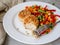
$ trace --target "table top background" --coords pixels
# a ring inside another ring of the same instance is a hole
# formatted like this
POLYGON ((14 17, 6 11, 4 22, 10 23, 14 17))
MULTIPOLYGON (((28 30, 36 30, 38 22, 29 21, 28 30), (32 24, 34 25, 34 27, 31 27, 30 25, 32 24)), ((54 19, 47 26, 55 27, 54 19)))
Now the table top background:
MULTIPOLYGON (((27 45, 29 44, 24 44, 17 41, 13 39, 7 35, 6 39, 3 45, 27 45)), ((47 2, 52 4, 54 1, 55 5, 56 6, 59 8, 60 8, 60 0, 24 0, 27 1, 40 1, 47 2)), ((60 45, 60 38, 58 39, 57 40, 47 44, 43 44, 46 45, 60 45)))

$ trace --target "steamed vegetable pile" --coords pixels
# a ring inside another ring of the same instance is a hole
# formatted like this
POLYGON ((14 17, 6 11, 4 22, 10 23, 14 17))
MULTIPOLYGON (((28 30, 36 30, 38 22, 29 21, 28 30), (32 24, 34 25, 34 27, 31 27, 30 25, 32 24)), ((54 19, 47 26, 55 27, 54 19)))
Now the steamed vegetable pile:
POLYGON ((39 22, 39 26, 44 26, 42 25, 49 24, 50 26, 50 28, 44 31, 42 34, 47 33, 48 33, 52 30, 54 26, 53 25, 56 21, 57 20, 56 16, 60 17, 59 15, 53 13, 57 11, 54 9, 48 9, 47 5, 44 7, 36 5, 32 5, 34 6, 26 6, 26 8, 25 9, 30 11, 32 15, 36 16, 38 18, 39 22))

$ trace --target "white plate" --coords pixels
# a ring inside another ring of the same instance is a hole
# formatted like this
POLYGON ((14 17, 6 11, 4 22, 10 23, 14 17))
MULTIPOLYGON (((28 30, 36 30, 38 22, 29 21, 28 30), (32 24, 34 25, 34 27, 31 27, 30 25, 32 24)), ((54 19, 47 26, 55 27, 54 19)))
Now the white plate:
POLYGON ((24 9, 25 7, 26 6, 35 5, 35 4, 43 6, 43 7, 47 5, 49 9, 56 9, 55 15, 56 14, 60 14, 60 10, 56 7, 50 4, 42 2, 33 1, 31 2, 27 2, 19 4, 11 8, 5 15, 3 19, 3 24, 4 28, 8 35, 12 37, 14 39, 20 42, 22 42, 28 44, 45 44, 53 41, 59 38, 60 36, 60 23, 56 24, 58 25, 56 26, 55 27, 49 34, 42 36, 38 39, 36 39, 32 37, 28 36, 23 33, 25 33, 24 30, 25 30, 22 23, 20 22, 19 21, 17 16, 18 12, 24 9))

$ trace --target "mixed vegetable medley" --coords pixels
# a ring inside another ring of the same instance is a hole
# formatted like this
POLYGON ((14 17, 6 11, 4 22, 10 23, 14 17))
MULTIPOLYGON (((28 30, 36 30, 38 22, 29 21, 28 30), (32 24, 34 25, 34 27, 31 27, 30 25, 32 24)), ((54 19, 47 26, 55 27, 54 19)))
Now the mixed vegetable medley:
POLYGON ((56 22, 57 18, 55 17, 60 17, 59 15, 53 13, 57 11, 54 9, 48 9, 47 5, 44 7, 36 5, 31 5, 33 6, 26 6, 26 8, 25 9, 30 11, 32 15, 36 16, 38 18, 39 22, 39 26, 46 25, 44 24, 49 24, 50 26, 50 28, 42 32, 44 33, 41 34, 48 33, 52 30, 54 26, 52 25, 56 22))

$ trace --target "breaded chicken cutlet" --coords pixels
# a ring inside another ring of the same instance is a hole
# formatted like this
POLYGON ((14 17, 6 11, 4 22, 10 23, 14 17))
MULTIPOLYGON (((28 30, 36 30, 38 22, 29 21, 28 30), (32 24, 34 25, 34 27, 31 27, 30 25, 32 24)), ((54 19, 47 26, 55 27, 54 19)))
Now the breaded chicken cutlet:
POLYGON ((34 30, 36 30, 39 24, 39 23, 38 19, 27 10, 22 10, 18 15, 20 22, 21 20, 24 24, 24 27, 29 30, 26 31, 30 34, 31 34, 35 36, 33 33, 34 30))
POLYGON ((36 30, 38 26, 39 22, 37 18, 33 15, 29 15, 28 17, 24 19, 24 24, 26 28, 32 30, 36 30))
POLYGON ((21 21, 25 21, 23 20, 31 14, 28 10, 21 10, 23 11, 19 12, 18 16, 21 21))

